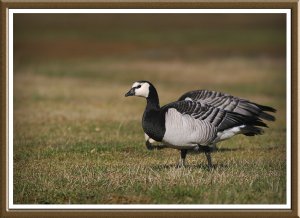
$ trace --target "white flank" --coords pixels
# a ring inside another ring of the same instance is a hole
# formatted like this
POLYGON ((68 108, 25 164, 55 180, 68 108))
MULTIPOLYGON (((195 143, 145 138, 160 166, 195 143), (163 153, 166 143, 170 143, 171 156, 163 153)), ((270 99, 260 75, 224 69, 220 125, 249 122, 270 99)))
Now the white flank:
POLYGON ((195 144, 206 145, 210 144, 213 139, 215 138, 216 134, 216 129, 209 123, 205 121, 195 119, 189 115, 185 114, 186 115, 179 113, 176 109, 170 108, 166 114, 165 120, 166 130, 164 137, 163 136, 163 141, 171 145, 176 146, 195 146, 195 144))
POLYGON ((217 133, 217 137, 218 141, 220 141, 228 139, 232 137, 237 134, 241 133, 242 129, 246 126, 245 125, 241 125, 241 126, 234 127, 230 129, 225 130, 221 132, 219 132, 217 133))

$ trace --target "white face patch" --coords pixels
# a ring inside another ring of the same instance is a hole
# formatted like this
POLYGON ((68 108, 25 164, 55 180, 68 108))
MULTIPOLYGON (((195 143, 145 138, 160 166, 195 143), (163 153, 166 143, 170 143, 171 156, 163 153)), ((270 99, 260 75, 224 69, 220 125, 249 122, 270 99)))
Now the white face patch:
POLYGON ((149 94, 149 90, 150 84, 146 82, 142 83, 138 82, 135 82, 132 87, 133 88, 135 88, 135 96, 138 96, 147 98, 149 94))

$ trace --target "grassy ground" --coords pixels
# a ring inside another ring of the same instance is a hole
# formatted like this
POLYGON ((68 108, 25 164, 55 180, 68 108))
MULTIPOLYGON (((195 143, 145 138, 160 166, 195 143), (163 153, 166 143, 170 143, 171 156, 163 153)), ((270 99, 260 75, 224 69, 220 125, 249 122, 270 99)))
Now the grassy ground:
MULTIPOLYGON (((127 35, 125 30, 108 28, 105 34, 97 33, 101 40, 92 39, 88 33, 95 35, 97 31, 88 26, 79 35, 72 32, 78 24, 71 18, 69 25, 55 23, 47 26, 49 34, 43 33, 43 23, 41 19, 17 17, 15 46, 14 75, 14 203, 38 203, 42 204, 85 203, 107 204, 114 203, 160 204, 164 203, 231 204, 280 204, 286 202, 286 192, 285 65, 284 55, 280 53, 284 44, 284 34, 266 18, 255 27, 257 20, 244 22, 249 25, 244 28, 242 19, 228 19, 229 23, 235 20, 241 39, 236 41, 235 27, 231 32, 220 29, 221 33, 227 33, 227 40, 223 41, 217 37, 212 39, 210 35, 215 35, 217 30, 207 27, 202 23, 205 34, 199 39, 196 24, 186 27, 187 39, 179 34, 170 22, 162 23, 155 33, 138 28, 139 33, 144 33, 147 37, 127 35), (140 98, 123 98, 135 80, 151 80, 157 87, 162 105, 176 99, 186 91, 203 88, 231 93, 277 109, 276 122, 271 123, 263 136, 247 137, 239 136, 219 144, 219 150, 212 155, 215 167, 212 171, 208 171, 205 155, 187 155, 187 167, 180 169, 175 168, 180 153, 175 150, 148 151, 145 146, 143 132, 141 126, 141 118, 145 105, 145 100, 140 98), (163 38, 169 33, 175 33, 171 41, 163 38), (237 42, 237 49, 230 48, 237 42), (25 25, 28 32, 22 32, 25 25), (221 53, 216 53, 219 45, 221 53), (270 37, 277 32, 275 39, 270 37), (199 49, 203 44, 204 50, 199 49)), ((53 22, 50 18, 42 20, 49 23, 53 22)), ((102 28, 107 28, 102 20, 102 28)), ((136 28, 128 29, 134 33, 136 28)))

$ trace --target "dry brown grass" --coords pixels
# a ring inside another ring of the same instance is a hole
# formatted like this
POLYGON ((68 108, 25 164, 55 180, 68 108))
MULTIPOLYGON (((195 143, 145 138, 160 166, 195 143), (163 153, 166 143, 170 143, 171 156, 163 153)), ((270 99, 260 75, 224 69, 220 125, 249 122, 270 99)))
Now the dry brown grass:
POLYGON ((14 168, 14 195, 15 203, 202 203, 283 203, 285 199, 285 131, 284 63, 282 59, 256 58, 249 59, 233 57, 200 62, 166 61, 151 61, 141 60, 127 63, 123 60, 111 62, 89 62, 74 66, 70 63, 52 63, 48 66, 44 63, 33 68, 29 66, 24 72, 16 72, 14 78, 14 168), (175 100, 184 92, 192 89, 207 88, 224 91, 278 108, 276 123, 270 123, 270 127, 263 136, 251 138, 239 136, 229 141, 221 143, 219 152, 213 153, 214 171, 208 171, 204 155, 188 155, 188 167, 184 169, 174 168, 180 154, 175 150, 167 150, 150 152, 145 149, 140 121, 145 104, 144 99, 130 98, 124 99, 124 95, 134 81, 141 79, 150 79, 157 86, 162 104, 175 100))

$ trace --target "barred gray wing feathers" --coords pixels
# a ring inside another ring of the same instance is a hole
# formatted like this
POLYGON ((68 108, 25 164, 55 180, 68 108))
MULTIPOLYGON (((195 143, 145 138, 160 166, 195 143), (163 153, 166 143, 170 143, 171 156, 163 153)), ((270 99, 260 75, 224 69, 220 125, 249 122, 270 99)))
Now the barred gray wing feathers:
POLYGON ((162 106, 162 111, 166 112, 170 108, 174 108, 183 115, 189 115, 195 119, 207 121, 217 128, 218 131, 222 131, 233 127, 243 125, 260 126, 267 127, 267 125, 261 121, 258 117, 253 117, 247 116, 233 112, 222 110, 224 109, 217 108, 210 105, 199 102, 193 101, 188 101, 182 100, 184 101, 179 101, 171 103, 163 107, 162 106))
POLYGON ((231 95, 225 93, 213 91, 203 90, 197 90, 195 91, 191 91, 184 94, 178 99, 179 101, 189 99, 210 105, 218 108, 248 116, 256 116, 266 120, 273 121, 275 120, 275 117, 267 112, 276 112, 276 109, 271 107, 257 104, 242 98, 235 97, 231 95))

